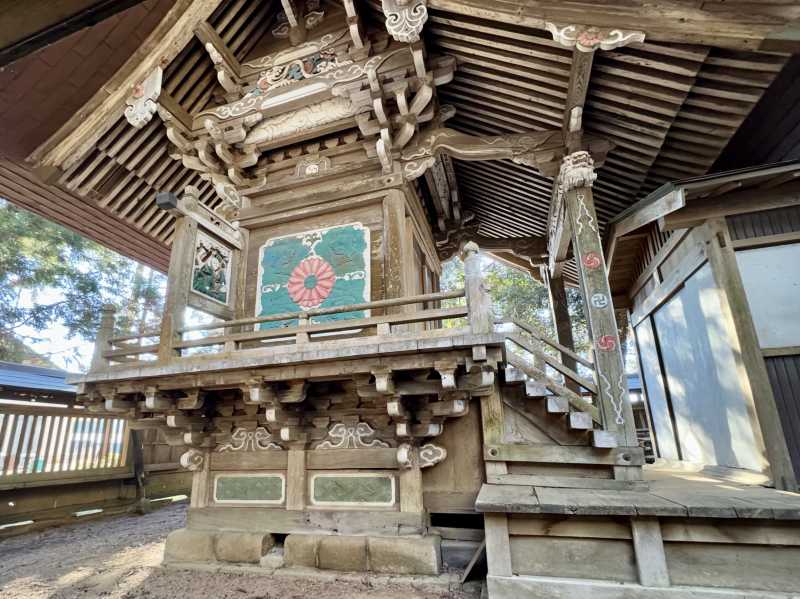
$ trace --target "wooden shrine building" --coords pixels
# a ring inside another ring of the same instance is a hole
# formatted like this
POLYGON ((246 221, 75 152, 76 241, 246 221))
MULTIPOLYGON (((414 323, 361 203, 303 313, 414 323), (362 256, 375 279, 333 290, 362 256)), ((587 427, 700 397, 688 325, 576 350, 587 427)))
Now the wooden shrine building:
POLYGON ((471 567, 486 555, 488 597, 791 597, 800 587, 800 497, 791 458, 798 381, 769 361, 797 350, 797 163, 787 162, 710 175, 752 112, 794 86, 780 81, 800 52, 800 5, 784 2, 421 0, 149 0, 108 15, 107 3, 74 2, 69 18, 46 12, 3 15, 0 195, 169 274, 161 327, 138 332, 116 331, 113 310, 104 308, 91 370, 75 378, 80 402, 93 413, 125 418, 133 430, 153 431, 181 452, 181 464, 193 474, 187 527, 169 535, 164 559, 171 563, 236 562, 389 574, 439 575, 445 566, 471 567), (526 270, 549 286, 557 339, 544 338, 528 323, 498 319, 481 273, 481 252, 526 270), (659 462, 645 467, 628 394, 621 344, 634 327, 659 462), (575 353, 564 286, 580 287, 592 342, 591 356, 575 353), (441 263, 459 254, 465 263, 464 289, 440 291, 441 263), (764 235, 742 233, 772 210, 783 210, 764 235), (204 322, 187 321, 188 308, 205 314, 204 322), (475 559, 458 561, 464 541, 475 559))

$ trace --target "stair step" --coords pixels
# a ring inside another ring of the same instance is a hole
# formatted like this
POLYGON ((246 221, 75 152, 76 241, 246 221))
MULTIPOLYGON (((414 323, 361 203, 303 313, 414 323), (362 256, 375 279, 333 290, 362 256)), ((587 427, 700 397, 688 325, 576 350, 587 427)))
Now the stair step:
POLYGON ((546 398, 547 404, 547 412, 551 414, 567 414, 570 412, 569 401, 567 398, 558 396, 549 396, 546 398))
POLYGON ((590 413, 577 411, 572 411, 569 415, 568 425, 571 430, 593 430, 593 421, 590 413))
POLYGON ((618 447, 618 443, 617 434, 609 431, 601 430, 594 430, 592 433, 592 445, 596 448, 603 448, 612 449, 618 447))
POLYGON ((505 367, 505 379, 506 383, 526 382, 526 375, 521 371, 513 366, 509 365, 505 367))
POLYGON ((530 397, 541 397, 546 396, 550 393, 544 385, 534 380, 525 380, 525 384, 526 394, 530 397))

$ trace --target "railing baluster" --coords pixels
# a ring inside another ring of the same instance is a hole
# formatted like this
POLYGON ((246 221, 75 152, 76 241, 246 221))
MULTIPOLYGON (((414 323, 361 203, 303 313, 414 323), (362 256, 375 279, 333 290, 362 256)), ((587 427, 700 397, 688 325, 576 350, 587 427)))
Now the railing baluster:
POLYGON ((4 419, 4 428, 3 435, 0 439, 2 442, 2 460, 0 463, 0 475, 6 475, 13 448, 13 440, 17 424, 18 416, 10 414, 7 414, 4 419))
POLYGON ((32 417, 25 415, 23 418, 22 424, 19 435, 19 440, 14 458, 14 462, 13 471, 20 474, 24 472, 25 457, 30 437, 32 426, 32 417))
POLYGON ((43 415, 41 438, 36 456, 36 464, 33 472, 43 472, 46 464, 46 453, 50 441, 51 417, 47 415, 43 415))
POLYGON ((97 466, 99 468, 106 468, 107 466, 109 446, 111 435, 111 431, 113 423, 113 419, 109 418, 105 418, 103 421, 104 426, 103 439, 97 466))

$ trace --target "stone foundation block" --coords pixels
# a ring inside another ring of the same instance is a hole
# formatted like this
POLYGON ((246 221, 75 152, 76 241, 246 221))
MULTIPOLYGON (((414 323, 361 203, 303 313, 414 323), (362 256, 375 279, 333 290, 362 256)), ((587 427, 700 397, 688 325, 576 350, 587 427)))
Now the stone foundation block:
POLYGON ((238 532, 219 532, 216 536, 215 551, 217 559, 221 561, 245 563, 259 563, 261 559, 274 545, 274 539, 271 534, 238 532))
POLYGON ((164 562, 205 562, 215 560, 214 543, 214 533, 209 531, 179 529, 170 533, 166 540, 164 562))
POLYGON ((319 542, 321 537, 317 535, 291 534, 286 537, 284 544, 284 562, 288 566, 317 567, 317 555, 319 542))
POLYGON ((433 535, 419 538, 399 537, 368 537, 368 547, 370 570, 376 573, 430 575, 439 575, 441 567, 440 537, 433 535))
POLYGON ((318 554, 318 567, 324 569, 351 572, 363 572, 368 570, 367 553, 367 538, 355 536, 325 536, 320 539, 318 554))

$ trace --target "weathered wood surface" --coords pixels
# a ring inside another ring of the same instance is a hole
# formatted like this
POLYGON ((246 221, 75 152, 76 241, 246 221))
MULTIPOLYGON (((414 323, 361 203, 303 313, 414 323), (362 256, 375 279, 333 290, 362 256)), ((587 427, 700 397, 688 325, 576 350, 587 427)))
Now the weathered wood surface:
POLYGON ((650 491, 630 491, 624 490, 563 488, 501 484, 484 484, 476 502, 476 510, 485 512, 580 515, 590 516, 607 515, 626 516, 782 520, 789 521, 800 521, 800 495, 761 487, 749 487, 728 482, 703 482, 674 475, 661 479, 649 481, 650 491))

